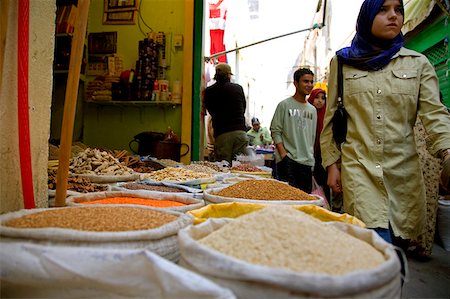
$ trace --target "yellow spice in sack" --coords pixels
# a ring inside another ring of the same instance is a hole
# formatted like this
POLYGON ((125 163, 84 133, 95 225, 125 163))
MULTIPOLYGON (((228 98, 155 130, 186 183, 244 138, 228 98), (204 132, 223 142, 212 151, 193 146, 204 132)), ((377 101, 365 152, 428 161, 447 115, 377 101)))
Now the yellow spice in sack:
POLYGON ((308 272, 335 275, 342 275, 354 271, 374 268, 381 264, 385 261, 384 255, 369 244, 346 233, 332 226, 326 224, 305 213, 286 206, 269 206, 263 209, 240 217, 227 224, 200 240, 199 243, 203 244, 224 254, 255 264, 277 268, 283 268, 298 272, 308 272))

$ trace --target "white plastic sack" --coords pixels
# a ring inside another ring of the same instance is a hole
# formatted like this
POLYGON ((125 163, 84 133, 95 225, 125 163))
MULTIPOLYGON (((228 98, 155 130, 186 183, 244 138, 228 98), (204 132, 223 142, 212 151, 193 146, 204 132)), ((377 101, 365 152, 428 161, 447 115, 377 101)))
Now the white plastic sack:
MULTIPOLYGON (((59 228, 18 228, 3 226, 4 222, 26 215, 52 209, 70 209, 74 207, 22 210, 0 215, 0 236, 2 244, 20 242, 27 242, 35 244, 44 244, 55 247, 71 246, 76 247, 84 247, 124 249, 147 249, 171 261, 177 262, 180 256, 177 235, 179 230, 193 223, 194 217, 190 215, 168 210, 162 211, 154 208, 141 206, 138 208, 157 210, 160 212, 177 215, 178 219, 154 229, 129 231, 109 232, 98 232, 59 228)), ((109 205, 112 206, 121 206, 119 205, 109 205)))
MULTIPOLYGON (((171 193, 157 192, 146 190, 130 190, 126 191, 111 191, 91 193, 67 197, 66 202, 68 206, 87 206, 78 202, 98 200, 105 199, 111 197, 135 197, 152 199, 159 200, 173 200, 187 205, 184 206, 179 206, 156 208, 159 210, 170 210, 184 213, 188 211, 200 208, 205 205, 202 198, 195 198, 191 193, 171 193)), ((96 205, 106 206, 106 204, 91 204, 96 205)), ((137 205, 127 204, 127 206, 135 206, 137 205)), ((138 205, 136 206, 142 207, 142 205, 138 205)))
POLYGON ((437 220, 437 224, 438 232, 444 248, 446 251, 450 251, 450 200, 445 200, 441 199, 443 200, 438 200, 437 220))
POLYGON ((224 218, 211 218, 201 224, 180 230, 179 235, 181 257, 179 264, 184 267, 213 280, 222 286, 231 289, 238 298, 311 298, 401 298, 401 282, 400 263, 393 247, 382 239, 372 230, 361 228, 357 226, 339 222, 330 222, 326 223, 344 231, 359 239, 364 240, 383 253, 388 260, 374 269, 357 271, 352 272, 345 275, 337 276, 324 274, 302 273, 279 268, 274 268, 251 264, 223 254, 198 243, 197 240, 202 238, 233 220, 224 218))
POLYGON ((231 291, 222 287, 203 277, 166 260, 151 252, 143 249, 111 249, 61 246, 61 247, 16 242, 2 244, 0 255, 1 270, 0 274, 1 284, 1 298, 132 298, 185 298, 200 299, 204 298, 231 299, 235 297, 231 291))

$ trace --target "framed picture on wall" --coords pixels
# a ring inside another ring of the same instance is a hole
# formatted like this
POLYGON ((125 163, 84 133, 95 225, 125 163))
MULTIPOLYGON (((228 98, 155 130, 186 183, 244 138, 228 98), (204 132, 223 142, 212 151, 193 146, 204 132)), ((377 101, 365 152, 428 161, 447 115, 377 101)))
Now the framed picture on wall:
POLYGON ((117 12, 104 12, 103 17, 103 24, 106 25, 132 25, 136 24, 136 21, 137 11, 119 11, 117 12))
POLYGON ((128 11, 132 11, 137 10, 138 6, 138 0, 104 0, 104 13, 109 12, 128 11))
POLYGON ((89 33, 88 38, 88 48, 89 54, 112 54, 117 52, 117 32, 101 32, 97 33, 89 33))

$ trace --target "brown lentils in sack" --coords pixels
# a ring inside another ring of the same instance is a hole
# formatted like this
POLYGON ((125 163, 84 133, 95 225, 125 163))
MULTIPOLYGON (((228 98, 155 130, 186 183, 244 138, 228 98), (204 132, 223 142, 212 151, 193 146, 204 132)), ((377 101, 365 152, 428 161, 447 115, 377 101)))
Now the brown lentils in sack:
POLYGON ((128 231, 154 229, 177 219, 177 216, 170 214, 156 211, 149 209, 143 209, 128 207, 72 207, 68 208, 58 208, 30 214, 17 218, 8 221, 2 224, 5 226, 17 228, 64 228, 84 231, 107 232, 128 231))
POLYGON ((318 200, 315 196, 310 195, 301 190, 284 183, 274 180, 244 180, 225 188, 214 194, 219 196, 237 198, 260 200, 318 200))
POLYGON ((187 192, 187 191, 181 188, 168 186, 152 185, 143 184, 137 183, 127 183, 122 185, 122 187, 127 189, 134 190, 146 190, 162 192, 176 192, 180 193, 183 192, 187 192))

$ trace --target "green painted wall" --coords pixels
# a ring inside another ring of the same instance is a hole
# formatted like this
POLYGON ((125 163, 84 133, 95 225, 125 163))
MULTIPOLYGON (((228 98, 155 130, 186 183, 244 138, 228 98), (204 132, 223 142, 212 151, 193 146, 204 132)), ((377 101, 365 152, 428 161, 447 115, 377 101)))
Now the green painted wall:
MULTIPOLYGON (((88 145, 110 149, 129 149, 128 144, 137 133, 144 131, 166 132, 169 125, 179 137, 181 133, 181 106, 149 104, 115 105, 102 105, 90 103, 85 103, 83 118, 83 142, 88 145)), ((168 60, 167 79, 172 82, 176 80, 182 80, 183 68, 183 48, 171 46, 174 34, 183 34, 184 30, 185 6, 184 0, 139 0, 141 14, 146 24, 156 32, 160 31, 173 34, 166 36, 169 47, 166 53, 168 60)), ((146 33, 151 31, 142 21, 133 25, 103 25, 103 0, 92 0, 89 14, 88 33, 117 31, 117 54, 123 58, 124 69, 134 69, 138 54, 138 41, 145 38, 139 27, 146 33)))
POLYGON ((446 106, 450 108, 450 81, 449 77, 450 61, 450 53, 448 48, 448 44, 450 33, 449 20, 449 16, 442 15, 442 16, 433 21, 433 23, 428 26, 423 30, 419 32, 412 38, 405 42, 406 47, 417 51, 427 56, 427 57, 435 68, 439 80, 440 90, 443 96, 443 101, 446 106))
POLYGON ((203 36, 203 9, 204 11, 203 2, 205 2, 201 0, 199 1, 195 1, 194 10, 194 50, 193 81, 193 99, 192 110, 193 108, 192 117, 192 161, 203 160, 203 143, 201 142, 203 135, 202 126, 204 125, 202 111, 202 90, 204 81, 203 76, 204 64, 203 45, 204 41, 203 36))

